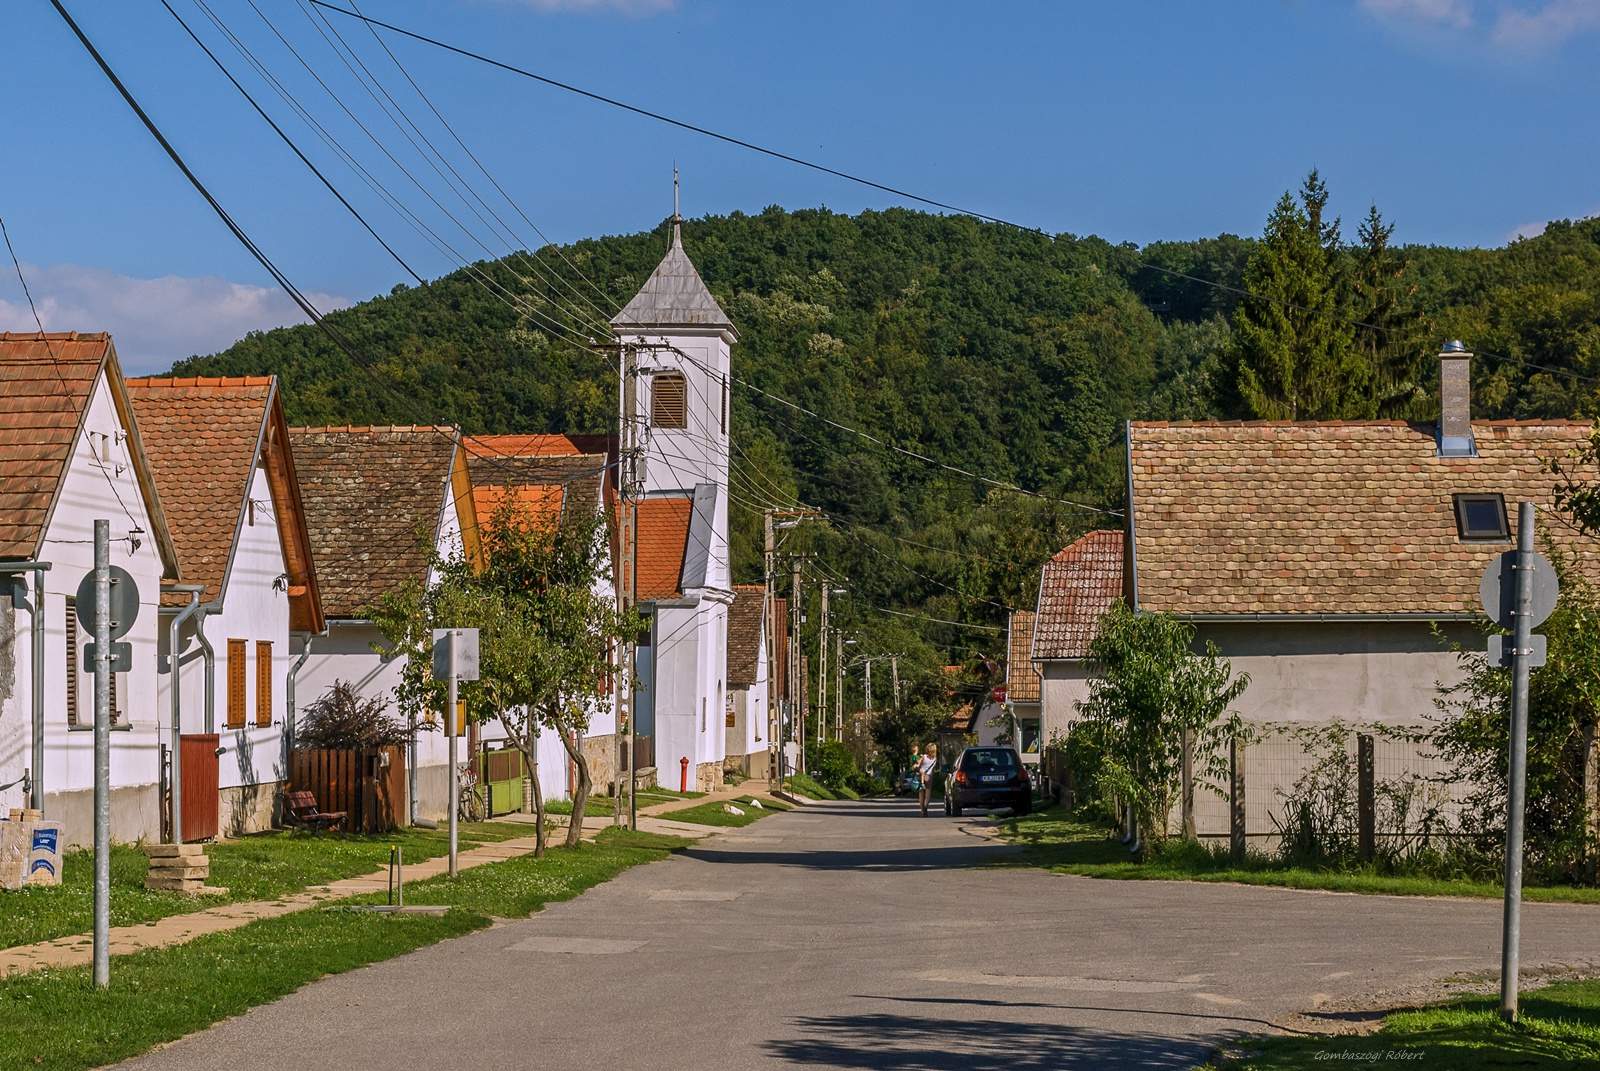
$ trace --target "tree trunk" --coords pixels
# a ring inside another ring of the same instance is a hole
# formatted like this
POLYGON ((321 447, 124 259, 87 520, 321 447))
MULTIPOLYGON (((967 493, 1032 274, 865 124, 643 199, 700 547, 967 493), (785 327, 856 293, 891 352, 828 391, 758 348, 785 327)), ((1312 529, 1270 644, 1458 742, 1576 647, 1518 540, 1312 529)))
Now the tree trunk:
POLYGON ((532 717, 528 718, 526 726, 520 728, 508 718, 504 711, 499 711, 498 717, 510 740, 523 756, 531 785, 536 819, 535 845, 534 858, 543 857, 546 846, 544 801, 539 780, 536 753, 535 725, 532 717))
POLYGON ((578 847, 581 839, 583 818, 592 783, 587 761, 582 751, 582 734, 575 730, 570 735, 559 727, 556 732, 575 767, 578 775, 572 801, 572 814, 565 843, 568 848, 578 847))

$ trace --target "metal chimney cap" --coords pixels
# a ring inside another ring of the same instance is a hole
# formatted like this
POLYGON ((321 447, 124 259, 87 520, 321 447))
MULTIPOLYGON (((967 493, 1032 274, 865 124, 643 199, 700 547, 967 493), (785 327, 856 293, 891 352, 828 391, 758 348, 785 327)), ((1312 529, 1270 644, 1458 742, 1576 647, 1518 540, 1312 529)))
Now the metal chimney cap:
POLYGON ((1462 341, 1458 340, 1448 340, 1442 345, 1441 353, 1466 353, 1467 349, 1462 341))

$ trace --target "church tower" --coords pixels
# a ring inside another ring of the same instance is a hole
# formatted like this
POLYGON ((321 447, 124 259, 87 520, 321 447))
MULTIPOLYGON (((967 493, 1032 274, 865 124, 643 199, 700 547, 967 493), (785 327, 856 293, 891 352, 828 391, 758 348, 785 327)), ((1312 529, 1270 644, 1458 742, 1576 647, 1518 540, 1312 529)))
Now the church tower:
POLYGON ((635 427, 643 429, 643 497, 693 497, 694 503, 683 573, 683 587, 731 591, 728 542, 728 495, 731 347, 737 337, 732 322, 709 291, 683 247, 674 182, 675 205, 669 250, 635 297, 610 322, 621 345, 636 347, 635 427))

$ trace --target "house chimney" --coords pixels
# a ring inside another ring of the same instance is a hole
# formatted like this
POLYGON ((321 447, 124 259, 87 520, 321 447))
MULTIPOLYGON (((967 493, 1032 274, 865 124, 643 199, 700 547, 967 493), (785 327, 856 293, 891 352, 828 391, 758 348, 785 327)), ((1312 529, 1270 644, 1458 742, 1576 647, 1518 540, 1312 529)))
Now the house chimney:
POLYGON ((1439 355, 1440 369, 1440 413, 1438 433, 1438 450, 1441 457, 1470 457, 1476 454, 1471 422, 1471 402, 1470 369, 1472 355, 1458 339, 1445 343, 1439 355))

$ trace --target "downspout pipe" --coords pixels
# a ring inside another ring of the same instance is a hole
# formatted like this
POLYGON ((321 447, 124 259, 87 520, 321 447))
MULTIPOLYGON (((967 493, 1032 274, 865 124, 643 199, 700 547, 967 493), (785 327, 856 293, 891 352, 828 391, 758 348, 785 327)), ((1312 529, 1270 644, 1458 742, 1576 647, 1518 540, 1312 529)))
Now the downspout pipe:
POLYGON ((0 563, 0 572, 11 574, 31 572, 33 580, 33 601, 22 600, 30 616, 31 686, 30 690, 32 731, 31 750, 31 766, 27 771, 30 808, 43 811, 45 787, 44 769, 45 765, 44 670, 45 624, 44 608, 45 604, 44 573, 53 566, 50 562, 30 560, 17 562, 0 563))
POLYGON ((168 627, 169 655, 168 659, 170 714, 170 771, 171 831, 173 844, 184 844, 182 824, 181 693, 181 655, 182 627, 201 610, 199 600, 205 586, 197 584, 173 584, 166 587, 166 591, 189 594, 189 604, 171 618, 168 627))
POLYGON ((314 634, 307 632, 300 635, 301 647, 300 653, 290 666, 286 675, 285 688, 286 715, 284 736, 285 754, 285 767, 287 770, 290 754, 294 750, 297 722, 297 697, 296 692, 297 676, 309 657, 314 634))
POLYGON ((204 711, 205 733, 210 734, 216 733, 215 720, 215 655, 214 650, 204 631, 206 616, 220 614, 223 608, 220 596, 218 599, 197 607, 198 615, 195 620, 196 627, 195 634, 203 652, 205 684, 204 689, 204 711))

